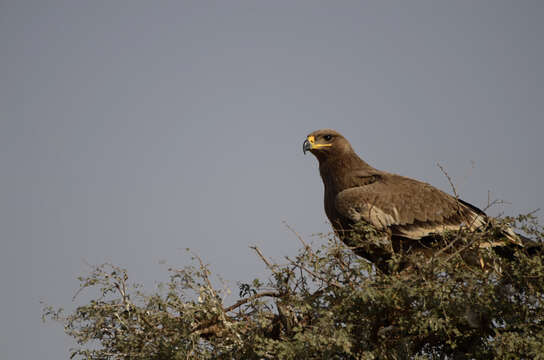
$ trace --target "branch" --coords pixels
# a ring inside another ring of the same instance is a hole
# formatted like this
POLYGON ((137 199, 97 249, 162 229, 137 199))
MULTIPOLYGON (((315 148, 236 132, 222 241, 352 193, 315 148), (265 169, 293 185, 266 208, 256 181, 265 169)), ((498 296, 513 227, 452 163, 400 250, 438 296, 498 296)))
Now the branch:
POLYGON ((250 248, 254 250, 259 256, 266 265, 272 272, 276 273, 276 272, 273 265, 266 259, 260 250, 257 246, 250 246, 250 248))
POLYGON ((444 168, 442 167, 440 163, 437 162, 437 165, 442 172, 446 177, 453 191, 454 195, 457 200, 459 199, 456 189, 451 178, 444 168))
POLYGON ((248 302, 249 302, 258 298, 265 297, 281 297, 281 294, 277 292, 273 291, 265 291, 240 300, 234 304, 228 307, 223 311, 228 312, 232 311, 248 302))
POLYGON ((311 248, 310 247, 305 241, 300 234, 299 234, 285 221, 283 221, 284 224, 287 228, 289 230, 296 236, 305 248, 311 252, 311 248))

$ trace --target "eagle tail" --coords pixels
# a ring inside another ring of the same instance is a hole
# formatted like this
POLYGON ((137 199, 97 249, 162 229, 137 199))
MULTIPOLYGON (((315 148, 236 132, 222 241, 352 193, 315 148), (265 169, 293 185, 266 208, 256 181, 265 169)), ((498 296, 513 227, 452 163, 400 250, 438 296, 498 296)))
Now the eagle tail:
POLYGON ((541 254, 544 254, 544 243, 536 241, 520 234, 514 232, 509 228, 504 231, 502 235, 510 241, 508 243, 501 246, 497 246, 493 247, 494 251, 499 255, 509 260, 514 260, 515 258, 514 254, 518 250, 523 249, 526 254, 531 257, 541 254))

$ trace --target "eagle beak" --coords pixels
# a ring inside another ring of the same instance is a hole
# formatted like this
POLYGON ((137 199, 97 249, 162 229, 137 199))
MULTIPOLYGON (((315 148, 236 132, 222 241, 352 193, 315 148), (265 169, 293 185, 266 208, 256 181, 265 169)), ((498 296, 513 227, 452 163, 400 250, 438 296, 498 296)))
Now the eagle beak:
POLYGON ((303 152, 304 154, 311 149, 311 143, 307 140, 309 139, 306 139, 303 144, 303 152))
POLYGON ((308 136, 306 140, 304 141, 303 146, 303 150, 304 154, 308 151, 314 149, 319 149, 332 146, 332 144, 324 144, 316 143, 315 140, 315 136, 308 136))

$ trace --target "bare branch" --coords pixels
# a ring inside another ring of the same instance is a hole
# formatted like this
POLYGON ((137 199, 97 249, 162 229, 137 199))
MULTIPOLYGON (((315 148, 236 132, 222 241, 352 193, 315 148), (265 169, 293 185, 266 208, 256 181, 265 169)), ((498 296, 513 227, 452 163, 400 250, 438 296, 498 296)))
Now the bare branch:
POLYGON ((257 246, 250 246, 251 249, 255 251, 262 260, 271 271, 275 273, 276 272, 273 265, 266 259, 260 250, 257 246))
POLYGON ((258 298, 265 297, 279 297, 282 295, 278 292, 272 291, 265 291, 267 292, 258 293, 246 298, 240 300, 234 304, 230 306, 225 309, 225 312, 229 312, 232 311, 248 302, 252 301, 258 298))
POLYGON ((299 234, 285 221, 283 221, 284 224, 287 228, 289 230, 296 236, 305 248, 311 252, 311 248, 310 247, 305 241, 300 234, 299 234))
POLYGON ((447 172, 442 166, 441 164, 437 162, 437 165, 442 172, 446 177, 447 178, 456 199, 459 199, 459 197, 455 187, 451 178, 447 172))

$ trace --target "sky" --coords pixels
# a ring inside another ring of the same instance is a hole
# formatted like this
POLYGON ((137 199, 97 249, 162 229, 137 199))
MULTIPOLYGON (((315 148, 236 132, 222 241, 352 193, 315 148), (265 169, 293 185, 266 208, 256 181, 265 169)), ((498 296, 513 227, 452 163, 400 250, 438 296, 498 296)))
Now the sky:
POLYGON ((323 209, 323 189, 314 156, 302 154, 302 142, 310 131, 326 127, 341 131, 361 157, 376 168, 423 180, 451 193, 448 181, 437 165, 445 167, 462 199, 484 208, 491 198, 507 202, 488 211, 490 215, 527 213, 544 206, 541 185, 544 179, 544 70, 544 3, 540 1, 234 1, 51 1, 5 0, 0 1, 0 283, 0 347, 3 359, 67 359, 71 342, 57 323, 41 323, 41 301, 71 310, 79 303, 71 300, 78 287, 76 277, 88 273, 88 264, 111 262, 128 269, 130 278, 152 291, 158 282, 167 280, 167 266, 181 267, 191 263, 186 247, 197 253, 236 290, 236 283, 267 275, 264 266, 248 246, 257 244, 265 255, 278 262, 297 251, 299 244, 282 222, 287 222, 308 240, 319 241, 311 234, 330 231, 323 209))

